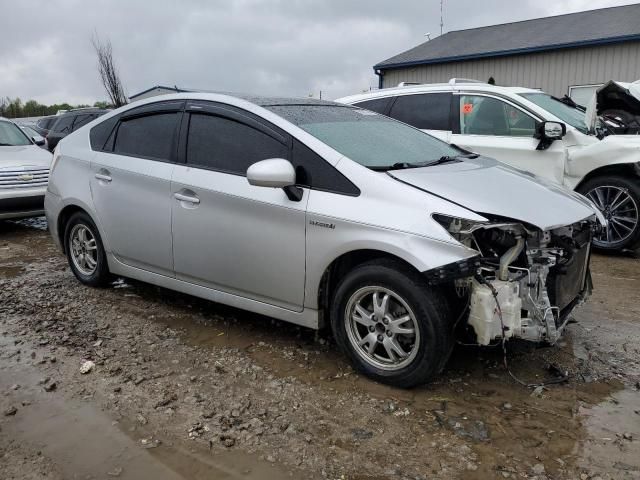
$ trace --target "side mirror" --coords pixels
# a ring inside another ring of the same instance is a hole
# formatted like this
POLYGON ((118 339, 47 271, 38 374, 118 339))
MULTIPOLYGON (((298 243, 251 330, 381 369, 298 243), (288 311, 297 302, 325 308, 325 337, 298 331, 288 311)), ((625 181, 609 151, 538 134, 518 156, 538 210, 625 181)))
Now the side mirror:
POLYGON ((45 141, 43 137, 39 136, 33 136, 32 139, 34 143, 38 146, 40 146, 44 145, 45 141))
POLYGON ((283 188, 288 198, 293 201, 300 201, 302 198, 302 189, 296 186, 296 174, 293 165, 287 160, 279 158, 261 160, 253 164, 248 168, 246 176, 249 183, 255 186, 275 188, 283 188))
POLYGON ((536 131, 534 138, 541 139, 536 149, 539 150, 544 150, 548 148, 553 141, 561 139, 566 133, 566 126, 564 123, 552 121, 539 122, 536 127, 536 131))

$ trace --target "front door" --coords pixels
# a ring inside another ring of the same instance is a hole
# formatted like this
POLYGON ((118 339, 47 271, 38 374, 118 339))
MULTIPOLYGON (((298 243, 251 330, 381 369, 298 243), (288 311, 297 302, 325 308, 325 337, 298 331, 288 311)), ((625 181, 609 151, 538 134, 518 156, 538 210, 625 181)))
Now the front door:
POLYGON ((270 158, 289 158, 289 137, 269 127, 247 112, 206 102, 195 102, 187 107, 188 128, 183 129, 184 164, 176 166, 171 187, 174 264, 176 278, 228 293, 296 311, 302 311, 304 299, 305 271, 305 219, 309 190, 305 188, 301 201, 290 201, 283 190, 249 185, 245 176, 247 168, 255 162, 270 158))
POLYGON ((456 95, 458 100, 459 126, 451 137, 451 143, 480 154, 491 157, 520 169, 561 184, 563 183, 566 154, 566 148, 562 140, 553 141, 547 150, 536 150, 539 140, 534 138, 537 121, 530 114, 512 103, 502 99, 480 94, 467 95, 456 95))

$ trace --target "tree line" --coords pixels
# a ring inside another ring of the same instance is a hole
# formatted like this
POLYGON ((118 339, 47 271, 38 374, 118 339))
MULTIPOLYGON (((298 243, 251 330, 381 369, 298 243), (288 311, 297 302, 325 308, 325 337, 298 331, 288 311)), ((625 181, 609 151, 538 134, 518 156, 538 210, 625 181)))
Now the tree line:
MULTIPOLYGON (((35 100, 29 100, 23 103, 20 98, 0 97, 0 116, 8 118, 36 117, 43 116, 54 115, 60 110, 69 110, 75 108, 89 107, 91 105, 71 105, 67 103, 48 105, 41 104, 35 100)), ((93 107, 102 108, 110 108, 111 106, 105 101, 94 102, 93 107)))

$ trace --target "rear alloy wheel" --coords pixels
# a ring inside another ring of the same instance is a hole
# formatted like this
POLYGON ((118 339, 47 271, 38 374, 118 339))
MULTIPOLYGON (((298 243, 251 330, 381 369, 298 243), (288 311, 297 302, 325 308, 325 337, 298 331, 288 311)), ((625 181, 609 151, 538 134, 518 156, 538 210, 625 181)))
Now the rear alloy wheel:
POLYGON ((96 226, 89 216, 83 212, 77 212, 71 216, 65 227, 64 243, 69 265, 76 278, 85 284, 96 287, 106 285, 111 279, 107 263, 105 251, 96 226))
POLYGON ((640 180, 634 181, 619 177, 601 177, 588 181, 579 190, 592 201, 605 217, 606 225, 599 234, 594 237, 593 243, 596 248, 607 251, 612 251, 637 248, 640 243, 640 185, 637 184, 640 180))
POLYGON ((390 259, 378 259, 358 265, 343 278, 336 288, 331 305, 331 323, 334 336, 339 347, 350 359, 357 370, 377 381, 400 387, 411 387, 427 382, 442 370, 452 350, 453 340, 447 305, 441 292, 428 286, 421 274, 401 262, 390 259))

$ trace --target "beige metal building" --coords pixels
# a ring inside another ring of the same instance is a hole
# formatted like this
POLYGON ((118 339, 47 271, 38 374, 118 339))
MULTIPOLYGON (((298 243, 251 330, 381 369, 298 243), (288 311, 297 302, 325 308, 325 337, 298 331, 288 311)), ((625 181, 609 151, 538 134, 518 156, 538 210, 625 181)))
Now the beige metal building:
POLYGON ((577 103, 585 104, 595 88, 609 80, 631 82, 640 79, 640 4, 635 4, 478 28, 448 32, 443 35, 379 63, 373 69, 379 76, 379 88, 395 86, 402 82, 431 83, 445 82, 454 77, 487 81, 492 77, 498 85, 540 88, 556 96, 570 95, 577 103))

